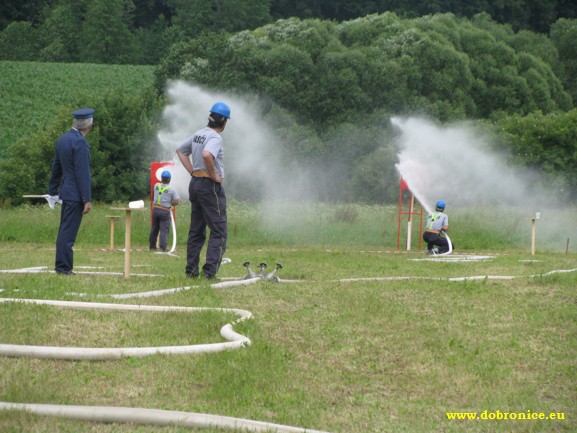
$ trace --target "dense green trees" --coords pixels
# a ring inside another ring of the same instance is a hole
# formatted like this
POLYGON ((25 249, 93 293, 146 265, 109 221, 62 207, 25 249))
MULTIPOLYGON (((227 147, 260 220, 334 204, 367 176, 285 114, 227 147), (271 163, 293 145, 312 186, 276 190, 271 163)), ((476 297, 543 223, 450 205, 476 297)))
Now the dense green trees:
POLYGON ((223 30, 230 32, 235 32, 249 28, 255 28, 270 21, 269 9, 271 0, 173 0, 174 12, 172 23, 183 32, 187 38, 194 38, 202 34, 223 30))
MULTIPOLYGON (((216 90, 260 100, 263 116, 279 138, 280 152, 293 158, 288 164, 323 165, 326 175, 318 189, 321 199, 356 199, 376 201, 393 194, 398 178, 394 168, 395 156, 387 120, 393 115, 420 115, 446 122, 467 119, 495 121, 520 160, 550 175, 577 196, 577 185, 570 179, 577 157, 570 144, 575 128, 574 116, 561 115, 573 112, 577 98, 577 19, 556 18, 574 13, 562 8, 565 3, 548 0, 505 0, 489 7, 483 2, 472 1, 454 5, 453 13, 426 15, 420 13, 446 10, 452 2, 395 1, 387 0, 368 2, 331 1, 289 2, 282 0, 56 0, 48 4, 30 1, 38 8, 22 8, 20 3, 9 1, 3 6, 12 18, 0 23, 1 58, 67 62, 157 64, 156 89, 161 95, 168 79, 181 79, 216 90), (547 147, 538 147, 536 123, 552 128, 546 145, 555 148, 550 160, 547 147), (509 24, 501 24, 491 17, 513 17, 509 24), (284 14, 312 17, 271 20, 284 14), (551 27, 550 35, 517 28, 534 28, 545 32, 551 27), (373 9, 399 11, 367 15, 373 9), (536 21, 533 11, 548 11, 536 21), (527 145, 535 152, 527 153, 527 145)), ((124 106, 125 114, 115 113, 127 126, 146 125, 138 137, 104 119, 93 137, 95 161, 106 168, 95 179, 95 192, 100 200, 124 198, 135 185, 142 185, 139 172, 151 156, 146 150, 138 154, 141 159, 128 161, 136 143, 148 142, 146 134, 155 135, 148 116, 156 114, 158 101, 149 95, 133 101, 130 93, 120 92, 97 109, 101 112, 124 106), (117 145, 116 159, 109 158, 117 145), (110 182, 122 174, 122 181, 110 182), (127 109, 131 103, 139 110, 127 109)), ((36 164, 23 176, 21 185, 36 187, 45 184, 46 170, 36 164)), ((45 149, 29 149, 20 141, 12 148, 11 159, 46 157, 45 149)), ((243 184, 235 187, 238 197, 242 197, 243 184)), ((56 137, 40 137, 52 145, 56 137)), ((10 180, 0 182, 9 189, 10 180)))
MULTIPOLYGON (((107 94, 103 95, 101 101, 92 105, 98 114, 94 129, 88 137, 91 148, 91 160, 93 180, 93 198, 100 201, 126 201, 139 197, 148 196, 148 169, 150 161, 154 160, 157 143, 154 138, 157 130, 160 107, 157 94, 150 89, 142 92, 136 92, 119 89, 115 89, 107 94)), ((30 136, 23 137, 11 146, 5 159, 0 162, 0 197, 12 199, 13 204, 21 202, 20 194, 46 191, 54 153, 54 144, 60 135, 72 126, 71 112, 73 107, 65 107, 47 128, 37 130, 30 136)))
POLYGON ((557 74, 565 85, 565 89, 571 94, 575 103, 577 103, 577 19, 569 20, 565 19, 561 19, 552 26, 551 33, 551 40, 555 47, 558 53, 558 58, 556 62, 553 60, 552 62, 556 67, 557 74))
MULTIPOLYGON (((537 111, 545 115, 571 110, 574 104, 553 69, 559 62, 555 46, 547 37, 528 32, 514 32, 510 27, 497 24, 484 14, 471 21, 447 14, 406 19, 387 13, 338 23, 328 21, 291 19, 278 21, 251 31, 197 38, 194 42, 176 45, 157 71, 157 82, 161 89, 167 79, 179 78, 215 89, 256 95, 293 114, 293 128, 306 127, 311 135, 308 139, 321 146, 303 146, 297 136, 282 142, 293 158, 325 165, 328 182, 322 189, 325 199, 349 197, 377 200, 383 197, 382 185, 369 180, 375 170, 375 162, 395 154, 382 148, 387 141, 383 120, 392 115, 422 115, 443 121, 470 119, 502 119, 508 116, 524 116, 537 111)), ((381 179, 387 185, 396 183, 393 161, 389 161, 388 169, 381 169, 381 179)), ((563 167, 555 167, 567 174, 572 170, 568 163, 563 167)), ((266 121, 275 124, 272 113, 266 121)))
POLYGON ((271 21, 269 12, 270 0, 70 0, 57 0, 48 4, 31 0, 25 3, 8 1, 3 7, 8 18, 0 24, 0 43, 9 49, 0 51, 0 60, 28 60, 117 64, 153 64, 159 61, 173 43, 194 38, 207 33, 222 31, 234 32, 246 29, 252 29, 271 21))
POLYGON ((577 178, 574 173, 577 165, 577 108, 568 112, 545 115, 540 112, 532 113, 526 116, 515 115, 502 118, 497 123, 501 137, 505 138, 516 163, 531 168, 542 176, 546 176, 555 182, 560 197, 577 197, 577 178))
POLYGON ((436 13, 452 13, 457 16, 471 18, 480 13, 484 13, 498 23, 506 23, 516 30, 525 29, 546 34, 554 23, 561 18, 572 19, 577 17, 577 9, 572 2, 560 2, 552 0, 504 0, 497 2, 478 0, 459 2, 452 0, 413 0, 409 1, 389 0, 357 1, 343 0, 313 0, 297 2, 281 0, 53 0, 49 2, 37 0, 4 0, 0 6, 0 43, 9 49, 0 52, 0 60, 32 60, 49 61, 155 64, 173 43, 217 31, 235 32, 254 29, 278 19, 293 17, 340 21, 350 20, 376 13, 392 12, 403 17, 413 18, 436 13))
POLYGON ((0 59, 34 60, 38 57, 37 52, 39 47, 37 31, 30 22, 23 21, 16 21, 9 24, 0 34, 0 46, 2 46, 2 50, 0 55, 0 59))
POLYGON ((375 13, 390 11, 402 16, 413 18, 431 14, 452 12, 458 16, 471 18, 478 13, 485 13, 489 15, 497 22, 510 24, 516 29, 529 29, 539 32, 547 32, 551 24, 561 17, 570 18, 577 18, 577 10, 574 3, 567 1, 543 0, 505 0, 488 2, 484 0, 469 0, 460 2, 452 0, 383 0, 361 1, 335 0, 314 0, 300 1, 272 0, 271 5, 271 13, 275 19, 290 17, 327 19, 340 21, 349 20, 375 13))
MULTIPOLYGON (((473 22, 450 15, 438 15, 409 20, 388 14, 374 15, 338 24, 327 21, 288 19, 250 31, 243 31, 231 36, 200 38, 193 43, 179 45, 166 57, 159 71, 158 83, 163 83, 169 78, 179 78, 223 89, 247 89, 269 97, 279 105, 296 113, 299 118, 312 120, 320 129, 328 129, 346 120, 355 122, 376 110, 399 114, 419 112, 443 120, 470 118, 486 118, 497 112, 526 114, 540 109, 544 113, 572 109, 572 100, 548 62, 532 52, 533 44, 525 44, 505 27, 502 35, 487 26, 487 17, 473 22)), ((539 39, 541 52, 555 53, 555 46, 546 39, 539 39)))

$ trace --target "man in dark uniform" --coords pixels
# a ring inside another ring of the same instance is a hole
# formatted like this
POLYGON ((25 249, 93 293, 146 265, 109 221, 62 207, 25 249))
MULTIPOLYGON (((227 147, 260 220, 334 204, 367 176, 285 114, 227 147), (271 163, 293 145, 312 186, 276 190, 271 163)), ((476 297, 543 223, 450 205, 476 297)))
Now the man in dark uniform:
POLYGON ((59 230, 56 245, 55 273, 65 275, 73 275, 73 248, 83 215, 88 213, 92 207, 90 159, 89 144, 85 138, 92 129, 94 109, 84 108, 73 112, 73 127, 62 135, 56 143, 54 158, 49 185, 49 195, 59 197, 62 202, 59 230))
POLYGON ((189 186, 189 197, 191 204, 191 221, 187 244, 187 264, 185 270, 186 276, 190 278, 196 278, 200 276, 199 265, 200 254, 206 239, 206 228, 211 229, 206 252, 206 261, 202 268, 204 278, 210 280, 214 279, 219 268, 227 243, 227 214, 225 193, 222 184, 225 176, 223 162, 223 143, 221 135, 230 117, 230 108, 224 102, 216 102, 210 110, 207 126, 197 131, 177 148, 176 152, 182 164, 192 177, 189 186))

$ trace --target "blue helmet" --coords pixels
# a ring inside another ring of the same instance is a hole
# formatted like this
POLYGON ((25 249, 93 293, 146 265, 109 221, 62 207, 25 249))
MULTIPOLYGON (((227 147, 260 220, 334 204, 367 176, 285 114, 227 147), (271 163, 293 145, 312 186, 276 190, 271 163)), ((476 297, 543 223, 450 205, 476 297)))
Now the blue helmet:
POLYGON ((229 107, 226 103, 222 102, 216 102, 212 107, 210 111, 210 113, 218 114, 228 119, 230 119, 230 114, 231 112, 229 107))
POLYGON ((446 206, 445 201, 441 200, 438 200, 436 204, 436 210, 438 211, 442 211, 444 210, 446 206))
POLYGON ((171 173, 168 171, 166 170, 162 172, 161 177, 162 178, 172 179, 171 178, 171 173))

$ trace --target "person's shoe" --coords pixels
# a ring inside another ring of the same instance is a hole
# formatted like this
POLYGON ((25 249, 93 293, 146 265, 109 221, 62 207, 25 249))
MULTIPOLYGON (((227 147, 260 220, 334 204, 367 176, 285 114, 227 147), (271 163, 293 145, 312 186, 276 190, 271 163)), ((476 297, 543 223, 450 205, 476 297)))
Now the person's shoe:
POLYGON ((188 272, 184 275, 186 275, 186 278, 196 279, 199 278, 199 274, 195 273, 188 273, 188 272))
POLYGON ((439 253, 439 249, 435 247, 436 248, 434 248, 431 250, 433 255, 438 255, 439 253))
POLYGON ((75 275, 75 273, 74 272, 70 270, 71 271, 56 270, 55 272, 56 274, 70 276, 75 275))
POLYGON ((149 251, 154 252, 158 251, 157 250, 156 248, 151 248, 153 247, 149 248, 149 251))
POLYGON ((221 281, 221 279, 215 276, 207 275, 206 276, 205 274, 204 279, 210 282, 211 283, 217 283, 221 281))

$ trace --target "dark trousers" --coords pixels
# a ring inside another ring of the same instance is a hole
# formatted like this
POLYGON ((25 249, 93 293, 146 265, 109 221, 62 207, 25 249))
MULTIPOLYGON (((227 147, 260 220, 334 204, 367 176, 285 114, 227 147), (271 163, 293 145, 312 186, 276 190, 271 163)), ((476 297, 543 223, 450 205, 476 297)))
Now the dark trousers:
POLYGON ((187 245, 187 258, 186 273, 195 275, 199 275, 199 266, 200 254, 206 239, 206 227, 210 228, 210 234, 207 246, 205 263, 202 268, 206 277, 211 278, 217 274, 223 255, 226 250, 227 236, 227 224, 226 201, 225 193, 222 185, 215 182, 208 178, 200 177, 193 177, 189 185, 189 197, 191 204, 191 219, 187 245))
POLYGON ((428 251, 429 250, 436 246, 439 247, 439 253, 444 253, 449 251, 449 245, 446 237, 439 234, 425 231, 423 234, 423 239, 427 244, 428 251))
POLYGON ((73 248, 83 216, 84 205, 82 202, 70 201, 63 201, 61 208, 60 223, 56 244, 55 271, 64 273, 71 272, 73 268, 73 248))
POLYGON ((167 242, 171 219, 170 216, 170 211, 165 209, 153 208, 152 219, 152 225, 149 237, 149 245, 150 249, 156 249, 156 241, 160 233, 159 242, 160 250, 165 251, 167 246, 167 242))

